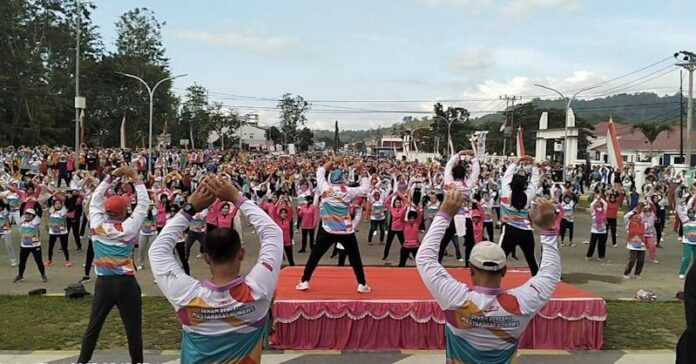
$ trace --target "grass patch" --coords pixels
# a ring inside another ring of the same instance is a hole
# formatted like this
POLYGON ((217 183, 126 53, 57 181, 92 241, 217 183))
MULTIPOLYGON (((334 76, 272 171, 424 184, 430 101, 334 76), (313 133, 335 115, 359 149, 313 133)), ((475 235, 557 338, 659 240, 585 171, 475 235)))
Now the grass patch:
MULTIPOLYGON (((82 335, 88 323, 92 298, 73 300, 60 297, 0 296, 0 328, 0 350, 79 350, 82 335)), ((669 302, 645 303, 618 301, 607 301, 608 318, 604 336, 604 349, 611 350, 650 349, 673 349, 685 327, 683 304, 679 302, 669 302)), ((143 297, 143 332, 144 348, 150 350, 178 350, 180 346, 181 327, 170 304, 163 297, 143 297)), ((127 340, 118 312, 115 307, 110 314, 102 330, 98 343, 98 350, 119 349, 124 351, 127 347, 127 340)))
POLYGON ((674 301, 649 303, 645 303, 626 301, 607 301, 608 316, 604 334, 604 350, 635 350, 674 349, 685 327, 685 320, 683 303, 674 301))

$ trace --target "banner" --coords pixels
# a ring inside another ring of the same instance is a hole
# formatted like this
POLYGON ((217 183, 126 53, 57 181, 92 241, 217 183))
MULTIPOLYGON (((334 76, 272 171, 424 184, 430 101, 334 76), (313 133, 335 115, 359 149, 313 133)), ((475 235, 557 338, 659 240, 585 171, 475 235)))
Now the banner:
POLYGON ((125 127, 126 119, 124 114, 122 121, 120 129, 120 147, 121 149, 125 149, 126 147, 126 129, 125 127))
POLYGON ((620 149, 614 124, 612 119, 610 118, 607 130, 606 142, 608 158, 608 161, 616 170, 621 171, 623 170, 623 160, 620 149))
POLYGON ((525 156, 525 152, 523 136, 522 129, 521 127, 518 127, 516 149, 518 159, 520 157, 525 156))
POLYGON ((85 112, 83 109, 80 113, 79 125, 80 129, 80 145, 81 145, 85 142, 84 135, 85 131, 84 124, 84 116, 85 112))

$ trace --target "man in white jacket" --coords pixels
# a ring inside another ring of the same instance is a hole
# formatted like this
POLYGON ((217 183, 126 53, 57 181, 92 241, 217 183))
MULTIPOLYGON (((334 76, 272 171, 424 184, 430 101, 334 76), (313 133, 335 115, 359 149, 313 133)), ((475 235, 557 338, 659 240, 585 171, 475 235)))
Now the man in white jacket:
POLYGON ((543 308, 552 295, 560 279, 561 269, 559 252, 556 243, 556 233, 553 229, 554 207, 552 200, 537 199, 537 208, 530 215, 531 220, 542 230, 543 257, 540 271, 522 286, 508 290, 501 289, 501 282, 506 272, 506 256, 501 247, 491 242, 480 242, 473 248, 470 259, 473 288, 453 278, 438 261, 439 244, 453 217, 458 211, 463 199, 463 193, 453 189, 446 196, 439 213, 434 219, 417 254, 416 263, 422 280, 445 313, 446 356, 449 363, 510 363, 514 360, 519 338, 532 318, 543 308))
POLYGON ((158 286, 175 309, 182 326, 181 363, 260 363, 266 325, 269 319, 269 309, 278 280, 283 254, 283 240, 281 230, 266 213, 251 201, 246 199, 231 183, 208 176, 202 183, 177 215, 169 221, 150 247, 149 252, 150 265, 158 286), (216 198, 233 203, 249 220, 257 232, 261 245, 257 263, 245 277, 240 274, 241 263, 245 256, 238 232, 232 229, 220 228, 207 232, 203 247, 203 258, 210 267, 211 279, 200 281, 185 274, 173 254, 174 247, 179 237, 189 226, 194 215, 208 207, 216 198))
POLYGON ((129 167, 121 167, 113 172, 110 176, 106 176, 95 190, 89 204, 89 218, 94 255, 95 271, 97 277, 90 321, 84 334, 78 363, 90 362, 102 325, 114 305, 118 307, 126 331, 131 359, 132 363, 143 363, 142 330, 141 291, 136 279, 133 258, 133 250, 150 202, 146 188, 135 170, 129 167), (137 197, 137 205, 129 218, 127 212, 130 205, 130 198, 123 196, 112 196, 107 199, 105 194, 111 185, 112 178, 126 177, 134 184, 137 197))

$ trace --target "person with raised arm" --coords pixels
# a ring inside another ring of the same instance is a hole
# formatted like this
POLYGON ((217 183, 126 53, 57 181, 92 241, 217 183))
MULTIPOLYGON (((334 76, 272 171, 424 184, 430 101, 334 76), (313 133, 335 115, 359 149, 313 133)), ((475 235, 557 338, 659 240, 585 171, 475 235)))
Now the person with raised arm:
POLYGON ((453 217, 458 211, 463 200, 463 193, 452 189, 446 195, 441 208, 424 238, 416 257, 416 266, 425 285, 445 313, 446 358, 448 363, 510 363, 514 361, 519 338, 531 320, 548 302, 561 278, 561 260, 556 241, 557 232, 553 230, 555 210, 553 201, 545 199, 538 199, 536 209, 531 212, 530 218, 541 231, 543 254, 540 271, 521 286, 506 290, 501 288, 501 282, 506 273, 506 254, 499 245, 489 242, 475 244, 470 257, 472 288, 452 277, 438 261, 439 244, 453 217))
MULTIPOLYGON (((336 157, 317 169, 316 175, 317 183, 317 190, 321 195, 321 201, 319 207, 319 216, 321 223, 318 230, 315 249, 312 250, 305 267, 304 274, 295 289, 303 291, 309 289, 309 281, 320 260, 330 247, 337 243, 341 244, 346 251, 358 283, 357 292, 362 293, 369 293, 371 290, 366 281, 363 266, 352 220, 349 210, 349 204, 357 195, 366 195, 370 188, 370 179, 366 176, 361 177, 359 187, 346 187, 343 181, 342 158, 336 157), (325 177, 328 169, 334 168, 329 174, 329 180, 325 177)), ((362 165, 358 164, 355 168, 362 175, 362 165)))
POLYGON ((112 308, 117 305, 124 324, 132 363, 143 363, 141 290, 135 277, 135 268, 133 260, 134 246, 137 242, 140 228, 147 213, 150 201, 146 188, 136 171, 129 167, 120 167, 111 174, 106 176, 95 190, 89 204, 89 222, 91 229, 91 236, 94 253, 95 271, 97 275, 94 298, 91 311, 90 321, 85 331, 78 363, 86 363, 90 362, 102 326, 112 308), (105 194, 111 185, 112 178, 122 178, 126 177, 134 183, 137 196, 137 205, 130 216, 127 215, 131 197, 116 195, 106 198, 105 194))
POLYGON ((283 239, 281 230, 266 213, 251 201, 247 199, 229 182, 210 176, 203 181, 184 206, 167 224, 151 246, 149 252, 150 265, 159 288, 175 309, 182 326, 181 363, 188 363, 260 363, 265 330, 269 316, 269 309, 278 280, 283 253, 283 239), (186 275, 172 254, 179 235, 188 228, 195 214, 209 207, 217 198, 234 204, 238 210, 247 217, 255 229, 261 244, 257 263, 246 276, 241 275, 241 265, 245 255, 238 232, 229 228, 217 228, 207 233, 203 246, 203 258, 210 268, 211 278, 201 281, 186 275))

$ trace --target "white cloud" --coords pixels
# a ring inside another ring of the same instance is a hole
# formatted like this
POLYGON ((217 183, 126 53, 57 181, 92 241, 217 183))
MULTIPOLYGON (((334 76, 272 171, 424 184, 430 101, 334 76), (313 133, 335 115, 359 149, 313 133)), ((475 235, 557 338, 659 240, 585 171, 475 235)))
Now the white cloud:
POLYGON ((196 31, 189 30, 185 31, 176 31, 173 33, 175 37, 180 39, 210 44, 228 46, 226 47, 245 49, 255 51, 268 51, 281 49, 298 44, 299 40, 295 37, 279 36, 273 36, 269 37, 251 33, 243 33, 231 31, 214 33, 206 31, 196 31))
POLYGON ((474 49, 472 50, 467 50, 454 57, 450 62, 451 67, 458 72, 462 72, 474 70, 481 70, 489 67, 494 64, 494 57, 492 57, 491 52, 485 49, 474 49))
POLYGON ((516 16, 525 15, 531 12, 542 9, 559 9, 568 12, 578 11, 580 0, 512 0, 506 5, 501 8, 501 13, 506 16, 516 16))

